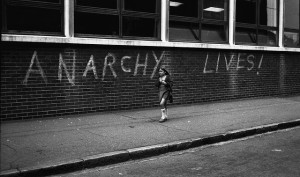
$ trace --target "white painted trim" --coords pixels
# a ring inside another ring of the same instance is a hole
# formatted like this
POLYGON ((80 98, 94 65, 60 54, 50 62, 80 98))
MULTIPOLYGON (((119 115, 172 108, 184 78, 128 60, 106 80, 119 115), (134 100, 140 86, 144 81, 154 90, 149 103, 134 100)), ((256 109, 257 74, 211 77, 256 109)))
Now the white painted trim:
POLYGON ((69 0, 69 31, 70 37, 74 37, 74 7, 75 3, 74 1, 76 0, 69 0))
POLYGON ((66 37, 70 37, 70 20, 69 22, 70 16, 69 17, 70 12, 70 4, 69 2, 71 1, 67 0, 64 0, 64 34, 66 37))
POLYGON ((1 41, 20 42, 29 42, 48 43, 52 43, 75 44, 85 44, 102 45, 135 46, 159 47, 171 47, 188 48, 211 49, 217 49, 240 50, 244 50, 267 51, 279 51, 296 52, 300 52, 300 48, 289 48, 279 47, 257 46, 236 45, 222 44, 196 43, 180 42, 170 42, 154 41, 132 40, 108 39, 86 38, 69 37, 47 36, 23 35, 1 34, 1 41))
POLYGON ((168 41, 168 31, 167 31, 169 27, 168 26, 169 17, 168 19, 169 14, 168 16, 169 8, 169 0, 161 0, 161 39, 163 42, 168 41))
POLYGON ((284 0, 279 0, 279 18, 278 16, 279 20, 279 28, 278 43, 279 47, 283 47, 284 45, 284 40, 283 42, 284 36, 284 0))
POLYGON ((236 5, 235 7, 236 2, 235 1, 237 0, 229 0, 229 10, 228 8, 229 12, 229 45, 234 45, 234 41, 235 27, 235 19, 236 5))

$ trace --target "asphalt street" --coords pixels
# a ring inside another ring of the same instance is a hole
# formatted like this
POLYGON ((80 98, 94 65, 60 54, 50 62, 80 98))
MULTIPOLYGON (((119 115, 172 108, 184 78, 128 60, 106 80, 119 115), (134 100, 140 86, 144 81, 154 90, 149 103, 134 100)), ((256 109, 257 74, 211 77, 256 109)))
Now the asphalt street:
POLYGON ((170 177, 184 177, 188 176, 195 177, 203 176, 208 177, 236 177, 251 176, 256 177, 260 176, 269 177, 296 177, 300 176, 300 127, 296 128, 290 129, 280 131, 246 138, 229 142, 212 145, 169 154, 153 158, 119 164, 112 166, 90 169, 68 174, 60 175, 63 177, 71 177, 75 176, 86 177, 118 177, 122 176, 129 177, 155 177, 159 176, 170 177))

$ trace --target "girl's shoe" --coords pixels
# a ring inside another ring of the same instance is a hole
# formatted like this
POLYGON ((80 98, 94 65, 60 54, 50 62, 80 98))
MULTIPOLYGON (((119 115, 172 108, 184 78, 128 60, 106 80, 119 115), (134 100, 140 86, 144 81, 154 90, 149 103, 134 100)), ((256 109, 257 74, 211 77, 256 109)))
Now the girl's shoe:
POLYGON ((165 122, 166 120, 167 122, 167 118, 162 119, 162 118, 158 121, 161 123, 165 122))

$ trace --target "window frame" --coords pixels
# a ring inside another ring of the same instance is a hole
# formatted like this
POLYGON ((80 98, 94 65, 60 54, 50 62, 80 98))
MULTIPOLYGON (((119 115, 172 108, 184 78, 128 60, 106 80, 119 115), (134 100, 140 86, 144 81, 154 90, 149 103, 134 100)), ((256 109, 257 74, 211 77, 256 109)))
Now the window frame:
POLYGON ((59 3, 55 3, 38 1, 18 0, 2 0, 2 27, 2 32, 4 33, 11 34, 15 34, 34 35, 40 35, 59 36, 64 36, 64 4, 63 0, 59 0, 59 3), (29 30, 18 30, 8 29, 7 18, 7 7, 8 5, 13 6, 29 7, 45 9, 51 9, 58 10, 60 13, 60 32, 54 32, 29 30))
MULTIPOLYGON (((198 40, 190 41, 177 39, 170 40, 170 37, 169 40, 171 42, 181 42, 200 43, 204 43, 223 44, 228 44, 229 42, 229 10, 230 12, 229 1, 231 0, 224 0, 227 1, 227 8, 226 15, 224 12, 224 16, 226 16, 226 19, 222 20, 213 19, 209 19, 203 18, 203 6, 204 0, 196 0, 198 1, 198 5, 197 9, 198 15, 197 17, 188 17, 175 15, 171 15, 169 10, 169 22, 180 22, 197 23, 199 28, 198 29, 198 40), (205 25, 215 25, 226 28, 228 29, 225 32, 227 36, 226 40, 224 41, 203 41, 202 39, 201 32, 203 23, 205 25)), ((170 32, 170 26, 168 31, 170 32)))
MULTIPOLYGON (((277 9, 276 16, 276 22, 277 26, 275 27, 265 25, 261 25, 260 22, 260 4, 262 0, 255 0, 256 2, 255 9, 256 7, 256 13, 255 24, 251 24, 239 22, 238 23, 236 19, 235 22, 234 43, 237 45, 246 45, 265 46, 270 46, 270 47, 279 45, 279 10, 280 0, 276 0, 277 9), (236 34, 237 36, 236 29, 239 28, 246 28, 251 29, 256 31, 256 43, 254 43, 240 42, 236 41, 236 34), (259 31, 261 30, 265 30, 276 31, 276 41, 275 45, 271 45, 260 43, 259 42, 259 31)), ((237 4, 234 5, 237 6, 237 4)), ((236 10, 235 13, 237 12, 236 10)), ((237 14, 236 15, 237 17, 237 14)))
POLYGON ((156 12, 154 13, 125 10, 124 0, 117 0, 117 8, 115 9, 101 8, 97 7, 93 7, 83 6, 77 5, 76 0, 74 0, 74 14, 77 12, 83 12, 87 13, 92 12, 92 13, 108 15, 113 15, 118 16, 118 25, 119 34, 117 35, 92 34, 84 33, 77 33, 75 30, 75 16, 74 19, 74 36, 77 37, 94 37, 98 38, 125 39, 131 39, 135 40, 138 39, 155 40, 159 40, 160 38, 160 24, 161 18, 160 20, 161 13, 160 0, 155 0, 156 2, 156 12), (157 33, 156 37, 145 37, 131 36, 127 36, 123 35, 123 17, 130 17, 145 18, 154 19, 155 23, 156 35, 157 33))
MULTIPOLYGON (((286 28, 284 23, 283 27, 283 47, 290 48, 300 48, 300 2, 299 4, 299 29, 287 28, 286 28), (298 46, 289 46, 285 45, 284 39, 285 33, 285 32, 296 33, 298 33, 298 39, 299 43, 298 46)), ((285 18, 286 13, 285 12, 286 11, 285 6, 286 1, 285 0, 283 5, 284 7, 284 12, 283 17, 284 16, 283 18, 285 18)))
MULTIPOLYGON (((161 27, 157 27, 158 33, 158 40, 138 37, 139 38, 124 38, 101 36, 98 39, 97 36, 91 36, 91 38, 82 37, 78 36, 74 36, 74 0, 59 0, 62 4, 61 17, 61 28, 63 28, 62 33, 54 33, 50 34, 46 32, 39 32, 3 30, 6 25, 6 14, 4 10, 7 1, 14 2, 26 1, 31 2, 28 0, 1 0, 2 18, 2 29, 1 40, 7 42, 26 42, 49 43, 54 43, 61 44, 59 43, 72 44, 98 45, 121 46, 135 46, 158 47, 191 48, 221 49, 232 50, 245 50, 268 51, 277 51, 300 52, 300 48, 295 46, 284 46, 284 32, 288 30, 284 30, 284 4, 285 0, 278 0, 279 6, 279 17, 277 17, 279 21, 278 28, 279 28, 278 35, 278 46, 261 46, 245 44, 246 45, 235 45, 235 31, 236 27, 235 18, 236 9, 235 8, 237 0, 228 0, 229 3, 228 8, 229 17, 228 28, 228 37, 229 43, 222 44, 205 42, 206 43, 183 41, 185 42, 174 42, 169 40, 169 6, 168 2, 171 0, 161 0, 160 8, 159 12, 161 16, 158 23, 161 27), (137 40, 131 40, 133 39, 139 39, 137 40)), ((291 32, 296 32, 299 34, 297 30, 291 29, 291 32)), ((38 1, 34 2, 38 4, 38 1)))

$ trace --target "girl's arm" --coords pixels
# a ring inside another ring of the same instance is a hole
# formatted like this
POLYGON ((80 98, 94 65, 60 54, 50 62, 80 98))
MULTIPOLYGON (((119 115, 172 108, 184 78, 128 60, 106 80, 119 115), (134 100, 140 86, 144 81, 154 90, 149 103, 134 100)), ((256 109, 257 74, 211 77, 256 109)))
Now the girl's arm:
POLYGON ((171 87, 172 86, 172 82, 169 75, 167 75, 164 83, 167 87, 171 87))

